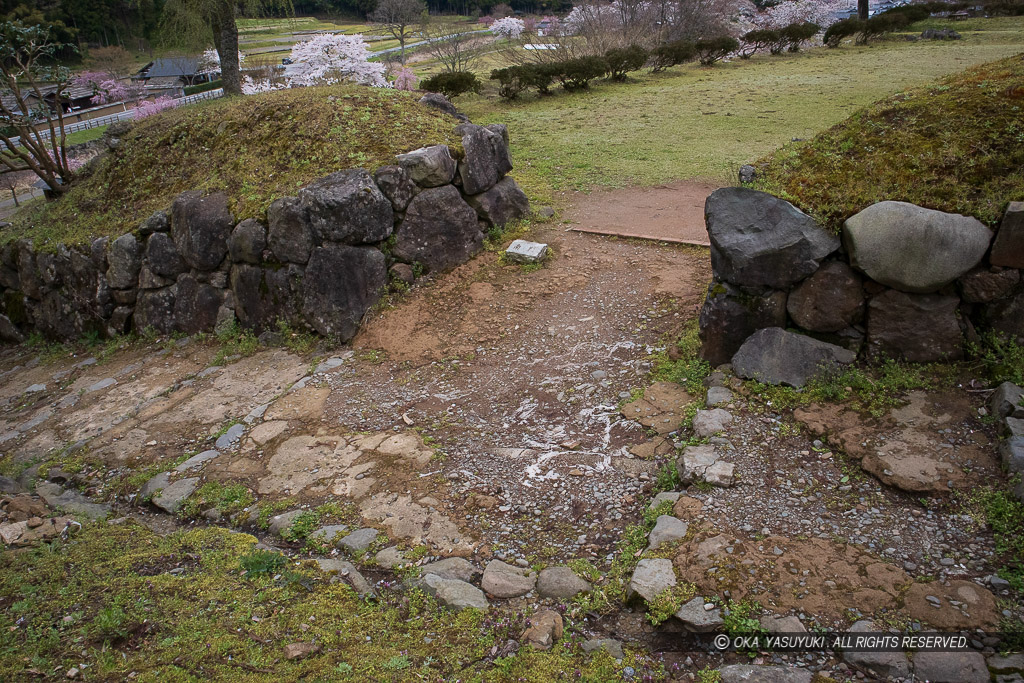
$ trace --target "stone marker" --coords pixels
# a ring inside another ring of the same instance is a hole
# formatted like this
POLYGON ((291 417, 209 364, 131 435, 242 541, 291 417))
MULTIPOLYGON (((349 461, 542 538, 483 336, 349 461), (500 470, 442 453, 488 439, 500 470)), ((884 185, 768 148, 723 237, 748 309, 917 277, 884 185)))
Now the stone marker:
POLYGON ((511 244, 505 251, 505 255, 508 260, 515 263, 528 264, 540 262, 546 256, 548 248, 547 244, 531 242, 523 240, 515 240, 511 244))

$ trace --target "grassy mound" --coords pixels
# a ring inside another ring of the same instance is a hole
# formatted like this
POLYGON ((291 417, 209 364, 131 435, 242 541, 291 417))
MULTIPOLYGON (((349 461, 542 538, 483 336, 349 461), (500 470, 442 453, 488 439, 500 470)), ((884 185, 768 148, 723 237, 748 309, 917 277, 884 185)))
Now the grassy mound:
POLYGON ((758 188, 788 199, 836 232, 844 219, 871 204, 883 200, 900 200, 943 211, 975 216, 989 225, 996 225, 1009 201, 1024 199, 1024 55, 1018 55, 952 75, 930 86, 902 93, 879 102, 804 143, 788 145, 764 160, 768 165, 759 172, 758 188))
POLYGON ((274 199, 295 194, 299 187, 337 170, 358 167, 372 169, 393 162, 393 156, 425 145, 448 144, 460 149, 452 118, 418 104, 412 93, 350 85, 290 90, 208 102, 165 112, 140 121, 123 140, 123 147, 103 160, 94 174, 79 181, 67 195, 56 202, 26 208, 13 219, 13 224, 0 238, 34 237, 38 244, 79 243, 96 236, 121 234, 132 230, 155 210, 167 208, 176 194, 193 189, 227 192, 235 218, 260 217, 274 199))

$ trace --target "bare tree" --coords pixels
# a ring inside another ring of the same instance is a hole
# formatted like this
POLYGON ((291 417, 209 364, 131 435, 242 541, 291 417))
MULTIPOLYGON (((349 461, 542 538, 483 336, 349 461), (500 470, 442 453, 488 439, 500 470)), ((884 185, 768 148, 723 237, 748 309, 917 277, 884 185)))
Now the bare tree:
POLYGON ((428 41, 428 49, 434 58, 438 60, 447 72, 470 71, 478 58, 482 46, 491 40, 473 31, 467 31, 464 23, 443 19, 439 21, 425 21, 420 30, 428 41))
POLYGON ((379 23, 400 43, 400 62, 405 65, 405 49, 408 38, 416 32, 416 25, 421 22, 426 11, 426 6, 422 0, 379 0, 376 9, 368 16, 373 21, 379 23))
POLYGON ((0 155, 0 165, 11 171, 29 170, 45 181, 54 194, 62 194, 73 179, 66 152, 64 119, 65 95, 72 75, 66 67, 47 65, 57 53, 69 46, 51 40, 48 29, 41 26, 25 26, 12 22, 5 22, 0 25, 0 96, 0 139, 5 149, 0 155), (48 136, 37 131, 37 126, 44 128, 48 136), (52 107, 47 101, 52 97, 52 107))
POLYGON ((17 194, 19 188, 27 184, 28 180, 35 175, 30 172, 23 172, 7 171, 5 172, 0 172, 0 186, 10 191, 15 207, 20 206, 17 194))
POLYGON ((88 64, 96 71, 109 74, 115 77, 124 77, 134 70, 135 60, 127 50, 117 45, 90 49, 88 55, 88 64))

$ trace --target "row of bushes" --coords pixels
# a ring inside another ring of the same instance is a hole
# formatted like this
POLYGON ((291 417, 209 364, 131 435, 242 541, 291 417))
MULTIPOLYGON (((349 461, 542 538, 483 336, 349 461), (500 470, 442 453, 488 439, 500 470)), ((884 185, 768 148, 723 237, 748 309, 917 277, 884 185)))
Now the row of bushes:
POLYGON ((533 89, 540 95, 550 94, 550 88, 557 82, 567 91, 586 89, 593 80, 606 76, 612 80, 623 81, 629 72, 638 70, 649 64, 652 71, 661 71, 671 66, 696 60, 705 65, 711 65, 739 48, 737 39, 725 36, 693 42, 681 41, 662 45, 651 52, 637 45, 609 50, 602 56, 583 57, 546 63, 521 65, 492 70, 490 78, 499 82, 499 95, 505 99, 514 99, 527 90, 533 89))
POLYGON ((184 95, 187 96, 217 89, 222 87, 222 79, 218 79, 209 82, 191 86, 184 87, 184 95))
POLYGON ((838 47, 844 39, 856 36, 856 43, 860 45, 866 44, 872 39, 888 33, 902 29, 912 23, 907 13, 883 13, 866 20, 851 18, 839 21, 829 27, 824 36, 824 41, 827 46, 833 48, 838 47))
POLYGON ((748 59, 755 53, 767 49, 772 54, 779 54, 784 51, 797 52, 802 43, 811 39, 822 29, 819 25, 811 22, 803 22, 788 25, 780 29, 759 29, 748 32, 742 36, 742 49, 739 56, 743 59, 748 59))

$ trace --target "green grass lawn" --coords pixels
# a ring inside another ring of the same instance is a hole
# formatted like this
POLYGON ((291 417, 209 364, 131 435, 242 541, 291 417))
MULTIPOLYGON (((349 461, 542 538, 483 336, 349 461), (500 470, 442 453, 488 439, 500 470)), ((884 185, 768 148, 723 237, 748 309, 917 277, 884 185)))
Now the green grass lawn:
POLYGON ((1024 17, 958 23, 964 40, 953 42, 906 42, 898 38, 864 47, 819 48, 796 54, 761 56, 712 67, 680 66, 661 74, 634 73, 632 82, 619 84, 597 81, 588 92, 569 94, 558 91, 550 97, 507 103, 498 99, 491 81, 484 95, 459 98, 456 103, 476 123, 506 122, 509 126, 517 176, 533 200, 551 202, 554 192, 604 186, 651 185, 676 179, 699 178, 724 183, 735 183, 737 167, 766 155, 795 138, 808 139, 877 100, 977 64, 1003 58, 1024 50, 1024 17))

